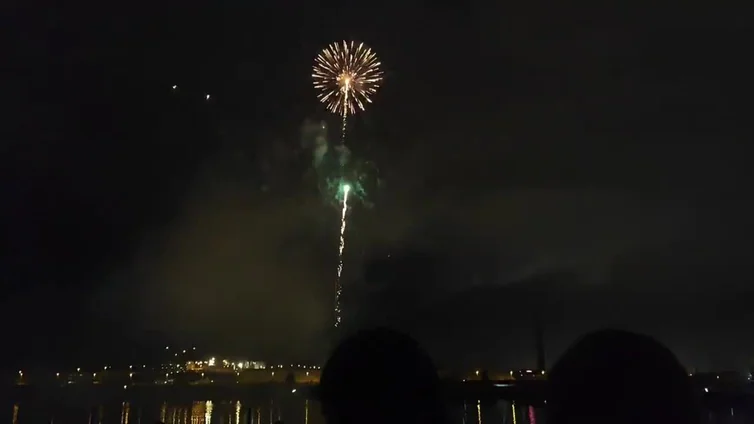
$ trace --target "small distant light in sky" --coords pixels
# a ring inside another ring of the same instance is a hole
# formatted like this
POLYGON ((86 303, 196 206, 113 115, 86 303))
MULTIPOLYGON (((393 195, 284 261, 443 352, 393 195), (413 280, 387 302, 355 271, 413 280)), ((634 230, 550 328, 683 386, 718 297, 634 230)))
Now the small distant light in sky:
POLYGON ((206 100, 209 100, 211 96, 209 95, 211 94, 206 94, 206 100))
POLYGON ((172 89, 175 90, 177 89, 177 85, 172 85, 172 89))

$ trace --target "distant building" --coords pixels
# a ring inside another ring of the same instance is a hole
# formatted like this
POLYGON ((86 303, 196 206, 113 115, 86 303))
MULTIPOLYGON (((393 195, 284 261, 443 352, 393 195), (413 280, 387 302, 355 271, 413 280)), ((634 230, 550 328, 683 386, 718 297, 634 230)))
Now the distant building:
POLYGON ((511 371, 512 375, 515 380, 533 380, 542 379, 546 377, 545 370, 538 370, 524 369, 526 370, 511 371))
POLYGON ((185 367, 186 371, 199 372, 232 372, 253 369, 258 370, 267 368, 266 362, 260 361, 250 361, 242 359, 237 359, 233 360, 227 359, 218 359, 213 357, 203 361, 187 361, 185 367))

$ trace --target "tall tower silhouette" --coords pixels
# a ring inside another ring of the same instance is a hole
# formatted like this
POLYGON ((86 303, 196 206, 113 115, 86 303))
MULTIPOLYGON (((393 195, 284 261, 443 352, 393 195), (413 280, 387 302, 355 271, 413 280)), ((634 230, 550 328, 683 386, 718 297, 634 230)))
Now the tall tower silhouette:
POLYGON ((541 315, 538 311, 534 318, 535 346, 536 350, 537 358, 536 366, 538 371, 542 371, 546 370, 546 358, 544 340, 544 332, 541 315))

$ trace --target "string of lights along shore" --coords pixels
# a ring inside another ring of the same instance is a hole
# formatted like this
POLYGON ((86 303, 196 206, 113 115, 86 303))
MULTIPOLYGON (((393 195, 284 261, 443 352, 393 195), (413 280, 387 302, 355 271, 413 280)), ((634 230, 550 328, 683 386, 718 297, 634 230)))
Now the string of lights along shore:
MULTIPOLYGON (((347 118, 360 110, 364 110, 366 105, 372 103, 371 97, 377 92, 383 79, 380 60, 371 48, 362 43, 344 41, 331 43, 316 56, 312 74, 315 89, 318 90, 317 98, 324 103, 329 111, 340 116, 342 121, 341 130, 341 143, 345 144, 347 118)), ((351 187, 348 181, 340 181, 339 188, 342 200, 338 266, 335 285, 334 326, 339 327, 341 323, 341 304, 340 300, 342 292, 341 276, 343 268, 343 252, 345 248, 345 233, 347 224, 348 198, 351 187)))

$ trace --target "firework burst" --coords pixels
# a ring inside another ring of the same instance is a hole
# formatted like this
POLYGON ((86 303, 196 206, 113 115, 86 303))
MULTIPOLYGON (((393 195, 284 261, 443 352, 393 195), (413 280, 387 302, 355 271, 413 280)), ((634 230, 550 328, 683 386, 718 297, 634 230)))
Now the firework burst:
MULTIPOLYGON (((362 43, 342 41, 330 44, 316 56, 312 74, 314 86, 319 92, 317 98, 324 104, 330 112, 340 115, 342 119, 341 142, 345 143, 346 124, 348 116, 365 109, 366 104, 371 103, 371 97, 378 89, 382 80, 381 65, 375 53, 362 43)), ((346 242, 345 232, 346 232, 349 195, 352 189, 351 185, 341 181, 339 192, 342 196, 339 256, 335 287, 334 326, 339 327, 341 323, 341 297, 342 291, 341 278, 343 267, 343 254, 346 242)))
POLYGON ((357 110, 364 110, 367 103, 371 103, 371 98, 379 88, 382 80, 381 64, 376 54, 368 47, 362 43, 342 41, 330 44, 316 56, 312 76, 315 88, 319 91, 317 98, 324 103, 329 111, 342 116, 343 124, 342 134, 345 135, 345 123, 348 116, 355 114, 357 110))

